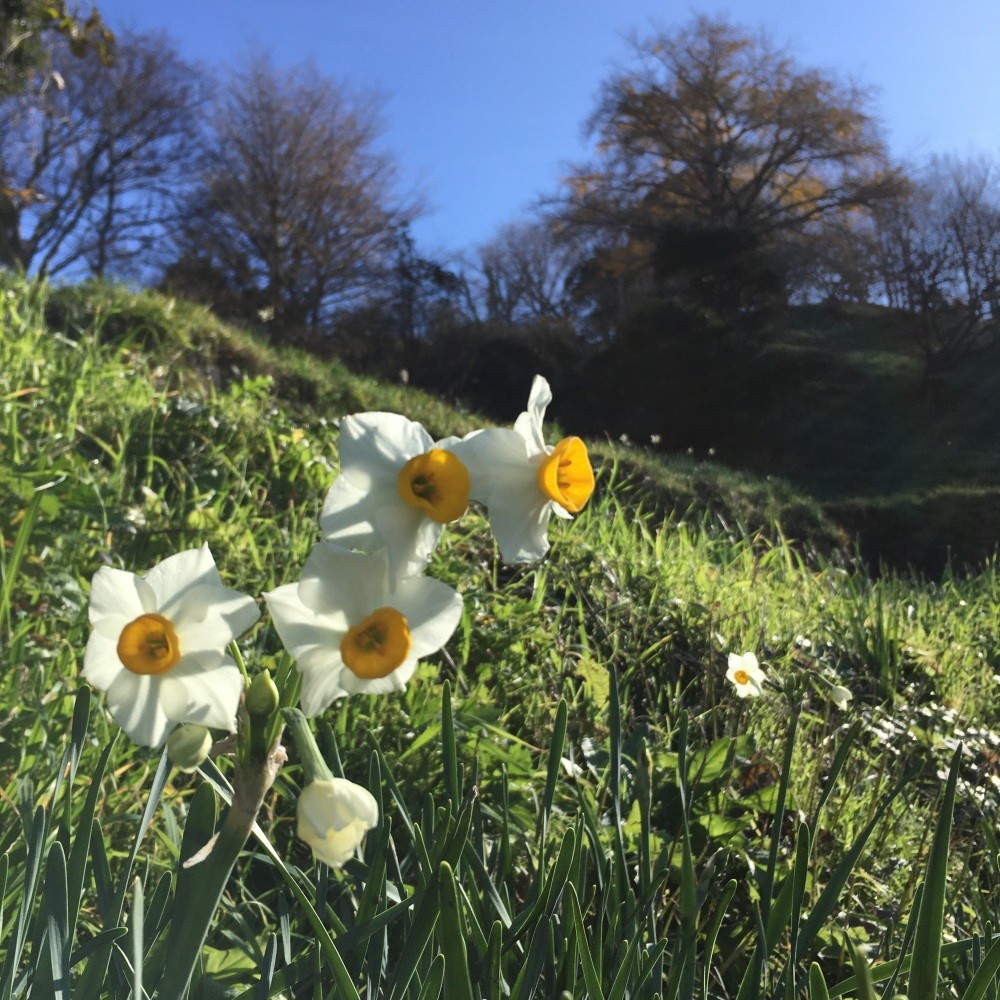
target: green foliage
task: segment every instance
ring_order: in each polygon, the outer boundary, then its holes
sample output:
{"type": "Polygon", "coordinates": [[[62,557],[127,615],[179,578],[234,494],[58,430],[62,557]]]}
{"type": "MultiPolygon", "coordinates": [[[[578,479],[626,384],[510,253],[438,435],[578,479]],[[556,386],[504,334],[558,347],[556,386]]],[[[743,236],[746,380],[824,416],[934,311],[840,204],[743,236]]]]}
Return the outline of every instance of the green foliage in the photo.
{"type": "MultiPolygon", "coordinates": [[[[293,799],[304,778],[293,747],[227,886],[189,996],[342,996],[805,997],[908,993],[976,999],[997,988],[995,791],[1000,582],[995,568],[934,583],[894,573],[872,581],[847,560],[825,521],[787,492],[690,465],[661,468],[650,457],[619,447],[603,453],[593,506],[554,533],[551,557],[534,569],[501,566],[477,516],[450,533],[431,572],[461,583],[465,619],[445,652],[427,662],[400,696],[346,698],[317,721],[319,743],[331,768],[371,787],[381,812],[360,856],[335,873],[316,864],[294,833],[293,799]],[[762,698],[740,701],[724,677],[727,653],[755,650],[771,682],[762,698]],[[829,699],[831,682],[850,687],[855,700],[842,712],[829,699]],[[795,543],[770,517],[796,515],[795,543]]],[[[223,824],[232,769],[224,755],[191,778],[124,740],[76,676],[87,639],[87,583],[100,564],[142,570],[166,554],[209,541],[227,583],[256,593],[294,578],[315,536],[316,514],[336,466],[336,418],[362,405],[418,415],[438,434],[468,429],[469,418],[430,400],[314,365],[313,384],[331,383],[321,409],[281,389],[298,356],[265,349],[183,304],[109,288],[59,293],[75,303],[53,328],[50,290],[11,282],[0,293],[0,623],[4,668],[0,675],[0,907],[0,995],[123,997],[163,980],[171,928],[189,913],[208,869],[182,868],[223,824]],[[189,370],[186,358],[234,349],[258,360],[225,378],[189,370]]],[[[291,667],[266,621],[246,641],[247,662],[270,671],[286,695],[291,667]]]]}

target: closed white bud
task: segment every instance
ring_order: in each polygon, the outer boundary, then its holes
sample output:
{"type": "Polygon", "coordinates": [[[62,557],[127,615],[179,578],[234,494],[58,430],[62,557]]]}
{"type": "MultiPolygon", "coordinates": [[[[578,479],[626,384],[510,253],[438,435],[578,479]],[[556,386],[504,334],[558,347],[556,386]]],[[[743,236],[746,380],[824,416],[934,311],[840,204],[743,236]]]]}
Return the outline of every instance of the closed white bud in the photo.
{"type": "Polygon", "coordinates": [[[316,859],[333,867],[339,867],[352,857],[368,830],[378,825],[378,805],[373,795],[365,788],[346,779],[333,778],[328,780],[313,781],[306,786],[299,797],[297,806],[298,836],[310,846],[316,859]]]}

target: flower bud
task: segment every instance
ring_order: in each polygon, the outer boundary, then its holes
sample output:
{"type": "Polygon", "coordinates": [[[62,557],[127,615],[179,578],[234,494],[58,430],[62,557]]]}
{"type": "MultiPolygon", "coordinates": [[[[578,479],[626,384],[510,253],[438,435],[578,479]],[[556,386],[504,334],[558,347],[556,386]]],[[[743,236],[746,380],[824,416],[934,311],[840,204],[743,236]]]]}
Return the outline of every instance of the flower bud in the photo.
{"type": "Polygon", "coordinates": [[[210,731],[206,727],[195,724],[184,724],[175,728],[169,735],[166,742],[168,755],[172,763],[180,770],[186,773],[192,773],[207,758],[213,742],[210,731]]]}
{"type": "Polygon", "coordinates": [[[253,716],[269,716],[277,709],[279,702],[279,692],[270,675],[269,671],[265,669],[253,677],[246,694],[246,707],[249,714],[253,716]]]}
{"type": "Polygon", "coordinates": [[[378,808],[376,800],[367,789],[346,779],[333,778],[309,783],[302,791],[297,804],[298,836],[310,846],[316,859],[333,867],[339,867],[351,858],[367,832],[378,824],[378,808]]]}

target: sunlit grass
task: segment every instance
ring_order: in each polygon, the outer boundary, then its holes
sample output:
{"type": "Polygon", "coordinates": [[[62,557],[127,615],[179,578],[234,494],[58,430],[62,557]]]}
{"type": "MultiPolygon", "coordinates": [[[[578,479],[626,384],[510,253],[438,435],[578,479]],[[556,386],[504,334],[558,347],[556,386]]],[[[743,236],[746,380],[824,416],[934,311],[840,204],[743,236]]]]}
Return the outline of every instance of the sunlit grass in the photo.
{"type": "MultiPolygon", "coordinates": [[[[697,964],[709,996],[736,997],[758,939],[757,908],[773,905],[760,874],[770,870],[776,910],[806,823],[813,839],[801,865],[804,921],[853,841],[877,817],[863,854],[806,956],[819,959],[831,985],[853,974],[847,938],[873,962],[895,958],[931,850],[935,801],[958,740],[967,748],[958,779],[946,928],[949,939],[983,933],[995,914],[995,781],[999,776],[1000,575],[995,564],[933,583],[903,574],[865,575],[818,512],[765,485],[719,473],[712,502],[691,508],[664,484],[687,482],[708,493],[713,473],[615,448],[603,451],[594,501],[573,523],[554,527],[551,556],[538,568],[505,567],[475,513],[449,533],[430,573],[457,585],[465,600],[464,619],[452,640],[398,697],[357,696],[331,707],[319,726],[320,744],[354,781],[378,784],[389,821],[341,878],[316,868],[295,835],[291,796],[301,779],[293,759],[267,801],[261,824],[344,946],[346,968],[375,995],[433,995],[434,947],[413,957],[411,985],[400,984],[409,939],[425,931],[418,907],[364,936],[353,932],[395,905],[401,892],[432,886],[427,898],[451,891],[441,860],[455,872],[473,970],[500,969],[513,995],[529,995],[524,969],[536,976],[538,995],[587,994],[589,972],[572,929],[576,893],[596,975],[608,996],[622,967],[640,997],[665,989],[682,996],[687,973],[671,971],[691,928],[701,943],[716,926],[716,958],[697,964]],[[754,650],[775,686],[762,698],[740,702],[725,677],[727,654],[754,650]],[[850,687],[854,700],[842,712],[826,694],[829,682],[850,687]],[[827,781],[840,744],[852,740],[835,785],[827,781]],[[717,904],[730,877],[737,885],[725,908],[717,904]],[[878,811],[903,775],[909,776],[883,814],[878,811]],[[549,961],[549,938],[563,942],[558,961],[549,961]]],[[[209,542],[227,584],[255,594],[296,578],[316,535],[316,517],[336,469],[337,420],[357,408],[397,408],[439,434],[469,430],[476,421],[433,400],[274,352],[185,305],[108,289],[90,300],[9,281],[0,290],[0,528],[5,607],[0,608],[0,796],[0,845],[10,860],[3,908],[15,913],[30,881],[32,815],[39,805],[49,811],[45,847],[90,842],[85,799],[98,761],[118,728],[96,707],[74,743],[80,764],[66,763],[87,625],[87,582],[101,564],[141,571],[168,554],[209,542]],[[241,360],[224,378],[193,374],[186,363],[203,336],[241,360]],[[289,386],[316,388],[310,401],[289,386]]],[[[168,887],[199,778],[170,776],[141,844],[134,843],[158,761],[120,737],[111,749],[95,810],[101,844],[83,886],[77,944],[117,924],[110,884],[134,905],[133,877],[142,879],[147,932],[167,910],[168,887]]],[[[274,992],[319,974],[322,953],[281,867],[260,850],[235,874],[212,937],[208,973],[247,991],[261,974],[269,947],[278,958],[274,992]]],[[[244,643],[251,661],[278,669],[281,647],[266,621],[244,643]]],[[[109,943],[107,995],[127,995],[128,969],[109,943]]],[[[765,967],[778,976],[794,944],[780,923],[765,967]]],[[[43,953],[44,919],[32,916],[21,962],[43,953]]],[[[956,997],[973,970],[955,960],[948,987],[956,997]]],[[[150,970],[162,957],[155,934],[147,941],[150,970]]]]}

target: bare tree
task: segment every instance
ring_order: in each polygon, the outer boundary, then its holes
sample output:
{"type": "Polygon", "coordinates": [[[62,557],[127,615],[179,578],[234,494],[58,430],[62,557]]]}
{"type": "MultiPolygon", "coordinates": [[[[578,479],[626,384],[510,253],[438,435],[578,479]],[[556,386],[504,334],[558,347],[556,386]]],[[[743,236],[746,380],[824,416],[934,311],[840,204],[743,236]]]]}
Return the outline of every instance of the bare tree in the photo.
{"type": "Polygon", "coordinates": [[[952,366],[995,332],[1000,316],[1000,164],[988,157],[961,158],[933,158],[908,196],[876,214],[876,262],[888,303],[913,311],[918,320],[918,347],[929,374],[952,366]]]}
{"type": "Polygon", "coordinates": [[[393,159],[377,150],[381,127],[373,97],[352,95],[307,65],[287,70],[276,69],[267,57],[257,56],[231,75],[219,91],[210,119],[207,142],[198,187],[188,205],[187,218],[177,240],[177,259],[166,275],[170,284],[197,288],[218,305],[247,318],[258,312],[286,334],[318,331],[334,309],[352,302],[391,261],[393,231],[415,213],[395,195],[396,171],[393,159]]]}
{"type": "Polygon", "coordinates": [[[189,180],[192,158],[192,137],[197,131],[197,115],[205,90],[203,77],[194,66],[181,59],[165,34],[123,34],[117,41],[114,64],[106,67],[94,52],[67,67],[68,45],[58,47],[51,62],[62,83],[9,96],[0,102],[0,265],[51,275],[72,270],[102,274],[110,270],[129,267],[162,238],[163,227],[175,213],[175,198],[189,180]]]}
{"type": "Polygon", "coordinates": [[[577,311],[569,292],[571,280],[579,261],[580,248],[559,235],[558,222],[543,218],[504,225],[492,239],[478,247],[473,267],[473,296],[482,319],[491,322],[514,323],[529,320],[571,320],[577,311]]]}

